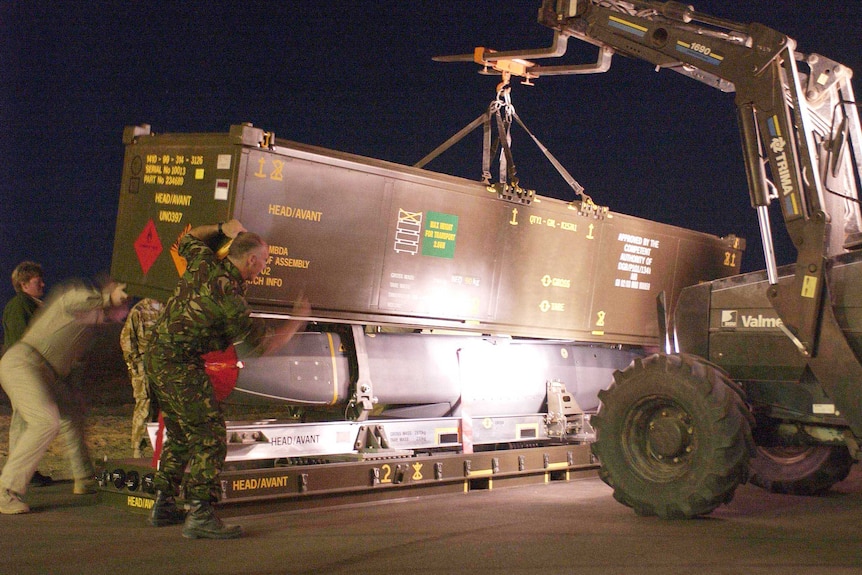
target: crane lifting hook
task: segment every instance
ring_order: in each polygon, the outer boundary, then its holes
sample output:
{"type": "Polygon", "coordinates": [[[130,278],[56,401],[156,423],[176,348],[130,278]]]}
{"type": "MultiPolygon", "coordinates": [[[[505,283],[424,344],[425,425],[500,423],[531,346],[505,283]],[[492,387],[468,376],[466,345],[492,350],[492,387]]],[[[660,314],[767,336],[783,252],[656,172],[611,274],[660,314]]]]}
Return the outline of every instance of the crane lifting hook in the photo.
{"type": "Polygon", "coordinates": [[[511,86],[510,81],[511,77],[511,73],[507,71],[502,71],[502,81],[496,86],[496,100],[495,102],[498,108],[502,107],[508,109],[512,106],[511,101],[511,86]]]}
{"type": "Polygon", "coordinates": [[[511,89],[510,83],[511,73],[506,71],[502,72],[502,73],[502,78],[500,83],[496,86],[497,99],[501,99],[501,97],[505,89],[507,95],[511,89]]]}
{"type": "Polygon", "coordinates": [[[529,72],[530,67],[535,65],[533,62],[519,58],[513,58],[494,60],[496,59],[486,59],[486,54],[491,54],[495,51],[482,47],[475,47],[473,56],[474,62],[483,66],[485,74],[489,67],[503,75],[504,79],[503,84],[508,84],[510,78],[512,74],[525,78],[521,84],[532,86],[531,80],[538,76],[529,72]]]}

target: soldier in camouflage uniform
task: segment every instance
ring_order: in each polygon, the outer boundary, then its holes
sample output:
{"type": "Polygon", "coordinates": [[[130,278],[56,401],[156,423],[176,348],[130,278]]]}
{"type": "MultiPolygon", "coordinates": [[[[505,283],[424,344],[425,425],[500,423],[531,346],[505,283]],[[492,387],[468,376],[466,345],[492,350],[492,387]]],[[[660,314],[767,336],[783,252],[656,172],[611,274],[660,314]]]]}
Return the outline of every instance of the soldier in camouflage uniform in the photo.
{"type": "Polygon", "coordinates": [[[151,419],[151,404],[148,379],[144,371],[143,358],[149,339],[152,327],[160,315],[163,308],[161,302],[150,298],[145,298],[133,306],[120,333],[120,343],[128,370],[135,400],[135,405],[132,417],[131,432],[131,444],[134,458],[141,458],[141,448],[146,436],[146,425],[151,419]]]}
{"type": "Polygon", "coordinates": [[[214,515],[211,503],[218,500],[220,493],[218,477],[227,453],[225,420],[204,367],[203,355],[243,340],[255,344],[264,334],[254,331],[249,308],[244,298],[245,283],[257,277],[268,260],[268,245],[256,234],[248,233],[237,219],[223,224],[198,226],[180,239],[178,253],[186,259],[187,267],[156,325],[145,358],[145,367],[164,419],[167,436],[155,482],[157,496],[149,523],[158,526],[184,522],[183,537],[224,539],[239,537],[243,530],[238,526],[225,525],[214,515]],[[221,234],[233,240],[226,258],[219,260],[206,243],[221,234]],[[174,503],[187,465],[188,472],[183,489],[191,510],[186,518],[174,503]]]}
{"type": "MultiPolygon", "coordinates": [[[[268,245],[256,234],[248,233],[237,219],[223,224],[198,226],[180,239],[178,254],[186,259],[187,267],[154,327],[144,361],[152,392],[161,409],[167,433],[159,468],[154,481],[157,492],[150,519],[151,525],[160,526],[184,522],[184,537],[222,539],[240,537],[241,527],[224,525],[215,515],[211,504],[220,497],[219,474],[227,452],[225,421],[211,382],[205,370],[204,355],[244,341],[247,354],[262,355],[281,348],[304,325],[304,321],[288,321],[265,338],[261,324],[252,324],[249,307],[244,298],[245,284],[260,275],[268,260],[268,245]],[[184,489],[191,510],[185,518],[174,502],[187,467],[184,489]],[[220,259],[208,246],[208,242],[222,236],[231,242],[225,259],[220,259]]],[[[294,308],[294,316],[307,316],[310,311],[308,299],[299,297],[294,308]]]]}

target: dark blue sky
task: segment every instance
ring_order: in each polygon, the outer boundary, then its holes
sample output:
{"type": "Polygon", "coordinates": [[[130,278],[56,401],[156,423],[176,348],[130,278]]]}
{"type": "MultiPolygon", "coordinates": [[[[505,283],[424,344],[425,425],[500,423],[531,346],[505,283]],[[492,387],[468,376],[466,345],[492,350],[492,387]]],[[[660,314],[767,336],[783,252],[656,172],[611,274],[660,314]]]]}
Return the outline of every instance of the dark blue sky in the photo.
{"type": "MultiPolygon", "coordinates": [[[[18,261],[30,258],[44,263],[49,285],[70,276],[90,277],[109,268],[123,153],[121,137],[124,126],[148,122],[155,132],[224,132],[233,124],[247,121],[276,133],[277,137],[406,164],[414,163],[479,115],[492,99],[498,78],[478,75],[475,65],[435,63],[431,56],[471,52],[477,44],[501,50],[548,47],[552,33],[535,22],[540,0],[387,0],[361,1],[55,2],[32,0],[0,3],[0,80],[2,84],[0,147],[4,158],[0,180],[3,221],[0,235],[0,304],[12,294],[7,275],[18,261]]],[[[732,233],[749,238],[745,270],[763,267],[755,216],[749,205],[732,97],[670,72],[654,73],[650,64],[616,57],[610,72],[601,75],[542,78],[532,88],[516,84],[511,97],[521,118],[598,202],[616,211],[721,235],[732,233]]],[[[759,21],[796,38],[800,52],[819,52],[862,72],[862,0],[713,0],[692,2],[698,11],[739,21],[759,21]]],[[[514,152],[522,185],[547,196],[571,198],[572,193],[523,132],[515,130],[514,152]]],[[[481,171],[480,133],[428,165],[428,169],[478,179],[481,171]]],[[[596,51],[572,41],[569,48],[588,61],[596,51]]],[[[779,247],[780,264],[793,260],[786,243],[779,247]]]]}

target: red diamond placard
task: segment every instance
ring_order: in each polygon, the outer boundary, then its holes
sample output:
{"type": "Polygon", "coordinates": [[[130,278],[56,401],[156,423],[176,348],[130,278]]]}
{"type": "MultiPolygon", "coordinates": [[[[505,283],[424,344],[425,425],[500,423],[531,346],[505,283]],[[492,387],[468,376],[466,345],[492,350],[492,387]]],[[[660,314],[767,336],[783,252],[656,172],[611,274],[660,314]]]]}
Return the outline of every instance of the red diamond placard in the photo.
{"type": "Polygon", "coordinates": [[[161,242],[158,236],[154,222],[151,218],[137,239],[134,244],[135,251],[137,255],[139,263],[145,276],[151,267],[159,256],[163,249],[161,242]]]}

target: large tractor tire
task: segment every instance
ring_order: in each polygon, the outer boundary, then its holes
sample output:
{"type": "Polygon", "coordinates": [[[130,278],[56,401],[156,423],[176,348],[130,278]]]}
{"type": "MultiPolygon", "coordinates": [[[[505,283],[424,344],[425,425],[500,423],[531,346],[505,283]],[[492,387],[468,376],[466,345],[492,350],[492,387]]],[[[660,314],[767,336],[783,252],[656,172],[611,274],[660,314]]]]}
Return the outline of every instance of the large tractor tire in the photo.
{"type": "Polygon", "coordinates": [[[600,478],[614,489],[614,497],[640,515],[656,515],[664,519],[691,518],[709,513],[722,504],[730,502],[738,485],[747,481],[749,458],[755,454],[748,411],[735,385],[717,368],[693,356],[656,354],[633,362],[626,370],[614,372],[614,381],[608,389],[599,393],[600,405],[598,413],[591,420],[598,436],[591,450],[601,460],[600,478]]]}
{"type": "Polygon", "coordinates": [[[757,456],[750,461],[751,483],[774,493],[797,495],[817,495],[827,490],[833,485],[845,479],[851,470],[853,459],[846,447],[840,446],[817,445],[813,446],[769,447],[757,446],[757,456]]]}

